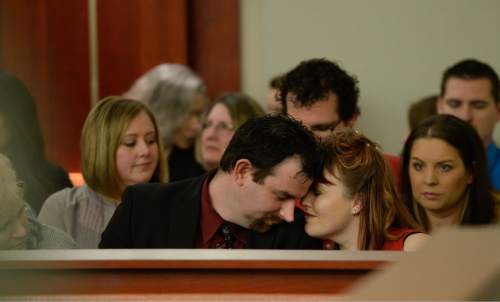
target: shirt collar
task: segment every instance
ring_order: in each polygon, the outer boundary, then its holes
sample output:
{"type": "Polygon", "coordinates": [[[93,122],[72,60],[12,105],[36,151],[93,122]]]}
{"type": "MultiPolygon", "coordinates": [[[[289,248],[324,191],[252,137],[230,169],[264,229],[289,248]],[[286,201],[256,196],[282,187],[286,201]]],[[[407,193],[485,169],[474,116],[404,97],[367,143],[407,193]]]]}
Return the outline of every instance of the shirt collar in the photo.
{"type": "Polygon", "coordinates": [[[222,217],[216,212],[212,205],[212,201],[209,192],[209,184],[213,178],[217,171],[212,171],[205,180],[202,187],[201,202],[201,225],[202,241],[205,245],[214,235],[218,229],[224,221],[222,217]]]}

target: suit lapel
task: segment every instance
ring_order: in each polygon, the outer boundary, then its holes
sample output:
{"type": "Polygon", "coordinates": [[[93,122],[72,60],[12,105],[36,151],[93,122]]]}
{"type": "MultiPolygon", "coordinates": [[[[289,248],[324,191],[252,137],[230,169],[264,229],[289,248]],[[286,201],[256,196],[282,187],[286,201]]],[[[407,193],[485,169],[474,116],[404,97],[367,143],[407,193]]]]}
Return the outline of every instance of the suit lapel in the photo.
{"type": "Polygon", "coordinates": [[[206,174],[204,177],[199,177],[194,180],[188,185],[184,186],[183,190],[176,195],[176,198],[168,201],[173,203],[172,204],[169,220],[168,231],[168,248],[194,248],[195,246],[199,230],[199,225],[201,206],[201,191],[203,183],[206,178],[206,174]]]}

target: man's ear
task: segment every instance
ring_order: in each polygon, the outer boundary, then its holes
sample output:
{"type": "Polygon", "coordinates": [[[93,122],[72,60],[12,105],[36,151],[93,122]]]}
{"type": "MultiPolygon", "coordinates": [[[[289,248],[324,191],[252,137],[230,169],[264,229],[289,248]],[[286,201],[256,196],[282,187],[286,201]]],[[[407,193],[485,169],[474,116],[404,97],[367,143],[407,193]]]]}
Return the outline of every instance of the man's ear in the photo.
{"type": "Polygon", "coordinates": [[[252,177],[253,169],[253,167],[251,163],[248,159],[239,159],[236,163],[231,173],[234,181],[239,185],[241,186],[244,184],[247,177],[252,177]]]}

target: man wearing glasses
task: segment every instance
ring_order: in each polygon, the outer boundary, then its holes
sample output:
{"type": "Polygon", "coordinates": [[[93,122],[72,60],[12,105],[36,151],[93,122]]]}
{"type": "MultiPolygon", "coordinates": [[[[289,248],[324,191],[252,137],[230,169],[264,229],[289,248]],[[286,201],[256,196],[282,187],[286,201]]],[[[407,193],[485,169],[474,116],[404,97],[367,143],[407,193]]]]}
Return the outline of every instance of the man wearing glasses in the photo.
{"type": "MultiPolygon", "coordinates": [[[[315,58],[302,62],[293,69],[285,74],[281,86],[279,96],[282,106],[283,113],[288,115],[300,121],[313,132],[318,140],[323,140],[330,135],[336,129],[353,126],[360,113],[358,105],[359,90],[357,86],[358,82],[354,76],[350,75],[336,63],[323,58],[319,59],[315,58]]],[[[399,157],[392,155],[384,154],[389,162],[398,186],[399,176],[399,157]]]]}
{"type": "Polygon", "coordinates": [[[300,121],[313,132],[318,139],[323,139],[329,135],[337,128],[352,126],[358,115],[358,102],[359,90],[357,86],[357,80],[341,68],[336,63],[323,59],[311,59],[302,62],[297,66],[286,74],[283,80],[280,93],[280,99],[284,113],[289,115],[300,121]]]}

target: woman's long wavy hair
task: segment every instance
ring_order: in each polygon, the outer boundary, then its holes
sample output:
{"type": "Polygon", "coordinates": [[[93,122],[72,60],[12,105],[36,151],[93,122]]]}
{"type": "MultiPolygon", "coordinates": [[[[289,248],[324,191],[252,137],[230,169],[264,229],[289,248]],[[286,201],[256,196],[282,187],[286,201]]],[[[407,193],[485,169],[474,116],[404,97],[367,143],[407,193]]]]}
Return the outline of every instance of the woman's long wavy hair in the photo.
{"type": "MultiPolygon", "coordinates": [[[[381,250],[386,240],[394,240],[398,237],[389,233],[389,229],[393,227],[408,227],[419,230],[418,225],[399,198],[391,170],[378,145],[360,133],[351,129],[344,129],[338,131],[323,144],[324,160],[324,166],[327,171],[342,181],[346,189],[347,198],[358,198],[362,204],[362,209],[360,213],[360,223],[358,239],[358,248],[362,250],[381,250]]],[[[319,182],[328,183],[327,179],[323,179],[319,182]]]]}

